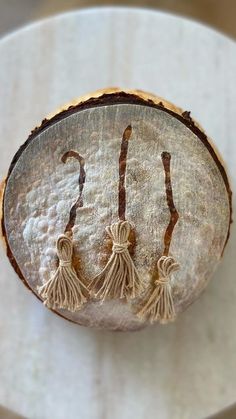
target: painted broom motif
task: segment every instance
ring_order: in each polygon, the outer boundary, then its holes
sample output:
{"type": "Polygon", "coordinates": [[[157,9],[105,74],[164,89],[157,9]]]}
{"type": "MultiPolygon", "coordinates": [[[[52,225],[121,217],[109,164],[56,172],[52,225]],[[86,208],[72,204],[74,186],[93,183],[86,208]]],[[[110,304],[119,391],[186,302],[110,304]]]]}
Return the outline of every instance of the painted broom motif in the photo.
{"type": "Polygon", "coordinates": [[[166,151],[162,153],[162,161],[165,173],[165,184],[167,204],[170,212],[170,220],[165,232],[164,239],[164,250],[163,254],[157,263],[157,272],[158,276],[147,293],[142,302],[142,307],[137,314],[141,319],[147,319],[151,322],[158,321],[161,323],[166,323],[174,320],[176,316],[172,294],[171,276],[173,272],[179,269],[179,265],[172,256],[169,256],[169,249],[174,228],[178,220],[179,216],[174,204],[171,180],[170,167],[171,155],[166,151]]]}
{"type": "Polygon", "coordinates": [[[106,228],[106,231],[112,241],[112,252],[108,261],[104,268],[91,282],[89,288],[91,291],[91,295],[103,301],[108,298],[119,299],[125,298],[128,300],[134,298],[140,293],[141,281],[130,254],[129,249],[130,244],[129,238],[132,228],[130,222],[126,220],[125,216],[126,208],[126,194],[125,183],[127,159],[129,142],[132,132],[132,128],[130,124],[125,130],[122,138],[119,159],[119,176],[118,199],[118,213],[119,221],[112,224],[106,228]]]}
{"type": "Polygon", "coordinates": [[[73,157],[77,159],[80,165],[79,186],[79,196],[70,211],[69,220],[66,226],[64,234],[58,237],[56,245],[57,249],[57,255],[59,260],[59,264],[57,270],[52,275],[50,279],[38,289],[39,295],[44,299],[44,304],[53,309],[66,309],[73,312],[79,310],[83,304],[87,301],[88,292],[83,279],[78,276],[72,264],[73,246],[73,228],[75,223],[77,207],[78,208],[83,206],[83,198],[82,196],[86,175],[84,167],[84,158],[75,151],[71,150],[64,154],[61,159],[63,163],[66,163],[67,159],[73,157]]]}

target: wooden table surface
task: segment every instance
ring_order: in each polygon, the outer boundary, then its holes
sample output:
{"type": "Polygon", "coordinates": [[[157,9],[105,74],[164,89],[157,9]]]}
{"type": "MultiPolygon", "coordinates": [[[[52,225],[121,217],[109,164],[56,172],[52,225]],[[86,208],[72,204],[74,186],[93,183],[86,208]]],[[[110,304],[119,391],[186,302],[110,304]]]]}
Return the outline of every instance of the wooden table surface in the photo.
{"type": "Polygon", "coordinates": [[[107,5],[112,6],[118,5],[142,7],[148,7],[165,11],[198,20],[214,27],[235,38],[236,36],[236,27],[235,23],[236,11],[236,4],[235,0],[227,0],[227,2],[208,0],[117,0],[39,0],[35,1],[29,0],[11,0],[8,2],[5,0],[0,0],[0,34],[14,29],[32,20],[40,19],[56,13],[60,13],[78,8],[87,7],[107,5]]]}
{"type": "MultiPolygon", "coordinates": [[[[46,310],[40,302],[24,288],[9,264],[2,246],[0,250],[0,403],[29,418],[40,419],[88,418],[140,419],[144,417],[166,419],[202,418],[235,401],[236,363],[236,343],[235,322],[236,312],[235,259],[236,229],[233,225],[232,235],[221,266],[204,295],[180,317],[176,323],[165,327],[157,326],[135,333],[115,333],[86,329],[69,323],[46,310]]],[[[75,97],[96,89],[111,86],[142,89],[159,95],[190,111],[214,140],[228,164],[233,190],[236,185],[235,161],[236,153],[234,120],[236,112],[236,47],[234,42],[212,30],[184,19],[152,11],[105,8],[69,13],[31,25],[0,40],[0,87],[0,177],[4,176],[14,153],[34,126],[49,113],[75,97]]]]}

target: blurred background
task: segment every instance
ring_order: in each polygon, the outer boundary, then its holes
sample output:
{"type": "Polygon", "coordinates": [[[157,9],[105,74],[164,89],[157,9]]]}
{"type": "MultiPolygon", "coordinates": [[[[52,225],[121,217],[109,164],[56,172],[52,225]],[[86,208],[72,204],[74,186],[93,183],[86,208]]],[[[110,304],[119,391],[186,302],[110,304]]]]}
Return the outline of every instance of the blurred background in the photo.
{"type": "MultiPolygon", "coordinates": [[[[147,7],[161,10],[185,16],[202,22],[213,27],[231,37],[236,39],[236,0],[159,0],[71,0],[0,0],[0,36],[12,31],[21,26],[33,21],[47,17],[51,15],[78,8],[91,7],[97,6],[122,5],[133,7],[147,7]]],[[[20,417],[0,406],[0,418],[9,419],[16,419],[20,417]]],[[[236,413],[235,409],[229,410],[216,416],[219,419],[236,418],[236,413]]]]}
{"type": "Polygon", "coordinates": [[[52,14],[58,13],[72,9],[84,7],[106,5],[115,5],[138,6],[156,8],[173,13],[180,14],[206,23],[212,26],[234,38],[236,37],[236,26],[235,22],[236,10],[236,0],[226,0],[222,1],[216,0],[129,0],[102,0],[98,1],[94,0],[0,0],[0,36],[30,21],[46,17],[52,14]]]}

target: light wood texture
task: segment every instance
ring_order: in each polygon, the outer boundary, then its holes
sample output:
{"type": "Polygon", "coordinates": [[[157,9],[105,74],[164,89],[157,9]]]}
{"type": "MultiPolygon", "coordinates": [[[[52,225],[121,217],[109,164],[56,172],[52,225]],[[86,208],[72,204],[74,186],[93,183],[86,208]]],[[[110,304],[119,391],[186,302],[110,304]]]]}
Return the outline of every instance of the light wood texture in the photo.
{"type": "MultiPolygon", "coordinates": [[[[118,5],[142,7],[148,7],[166,11],[170,13],[174,13],[198,20],[215,27],[231,36],[236,36],[236,28],[235,23],[236,7],[235,0],[227,0],[227,8],[225,3],[217,1],[207,0],[193,0],[189,1],[183,0],[109,0],[109,5],[113,6],[118,5]]],[[[0,32],[3,33],[14,29],[20,25],[27,23],[31,19],[40,19],[56,13],[60,13],[78,8],[107,5],[107,0],[39,0],[35,1],[29,0],[11,0],[9,3],[4,0],[0,0],[0,7],[1,11],[0,22],[0,32]]]]}
{"type": "MultiPolygon", "coordinates": [[[[176,323],[165,328],[159,327],[131,334],[117,334],[84,329],[64,321],[48,311],[22,286],[1,249],[1,272],[0,283],[1,299],[0,312],[1,324],[0,363],[1,377],[0,398],[2,403],[28,417],[38,418],[65,417],[73,418],[79,414],[84,418],[143,418],[147,413],[150,418],[197,418],[206,416],[234,401],[236,376],[235,366],[236,340],[235,332],[236,300],[235,274],[236,264],[235,255],[236,233],[234,225],[222,265],[204,296],[182,315],[176,323]]],[[[1,95],[0,100],[0,151],[1,159],[0,176],[4,176],[14,152],[24,140],[32,127],[38,124],[45,115],[75,97],[97,89],[113,85],[141,89],[159,94],[186,109],[190,109],[216,143],[228,165],[234,188],[236,184],[235,171],[236,156],[234,118],[236,111],[236,47],[232,41],[200,25],[178,18],[148,11],[107,10],[72,13],[27,28],[2,40],[0,44],[1,65],[0,70],[1,95]]]]}

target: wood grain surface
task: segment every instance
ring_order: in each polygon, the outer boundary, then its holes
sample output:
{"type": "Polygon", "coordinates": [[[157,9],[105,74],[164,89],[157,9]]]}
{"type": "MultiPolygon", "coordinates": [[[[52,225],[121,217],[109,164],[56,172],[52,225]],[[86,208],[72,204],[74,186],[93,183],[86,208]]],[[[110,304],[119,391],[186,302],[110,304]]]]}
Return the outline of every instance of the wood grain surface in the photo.
{"type": "MultiPolygon", "coordinates": [[[[1,374],[0,399],[3,404],[29,418],[75,418],[80,411],[80,417],[140,419],[147,415],[151,418],[202,418],[235,401],[236,374],[235,367],[236,339],[235,335],[236,297],[235,277],[236,263],[235,256],[236,232],[233,224],[232,234],[222,265],[202,298],[180,317],[176,323],[165,328],[159,327],[130,334],[103,332],[85,329],[68,323],[49,312],[24,288],[11,268],[2,247],[0,260],[1,270],[0,282],[1,300],[0,310],[1,344],[0,370],[1,374]]],[[[142,10],[108,9],[70,13],[27,28],[2,40],[0,44],[1,65],[0,70],[0,132],[1,178],[5,175],[13,154],[36,125],[50,112],[86,92],[113,85],[146,90],[167,98],[187,110],[191,109],[196,118],[215,141],[227,164],[234,189],[236,185],[235,170],[236,156],[234,118],[236,111],[235,75],[236,71],[236,48],[234,42],[200,25],[180,18],[142,10]]]]}
{"type": "Polygon", "coordinates": [[[201,21],[214,27],[232,36],[236,37],[236,28],[235,24],[236,8],[235,0],[227,0],[227,3],[223,2],[208,0],[118,0],[56,0],[38,0],[33,2],[30,0],[11,0],[9,3],[4,0],[0,0],[0,7],[1,11],[0,20],[0,32],[3,33],[14,29],[19,26],[29,22],[29,20],[41,19],[56,13],[61,13],[69,10],[78,8],[99,6],[106,5],[114,6],[118,5],[142,7],[149,7],[184,16],[201,21]]]}

